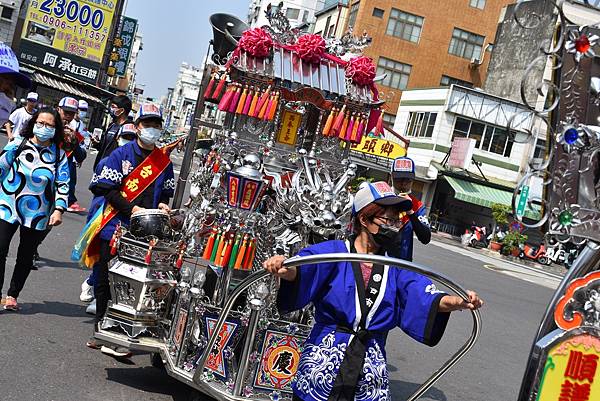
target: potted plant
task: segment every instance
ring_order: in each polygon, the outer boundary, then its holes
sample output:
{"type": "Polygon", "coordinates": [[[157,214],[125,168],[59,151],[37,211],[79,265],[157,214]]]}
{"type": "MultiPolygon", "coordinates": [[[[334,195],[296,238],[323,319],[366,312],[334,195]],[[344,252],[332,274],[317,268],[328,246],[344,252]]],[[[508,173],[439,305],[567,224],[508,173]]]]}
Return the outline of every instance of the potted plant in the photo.
{"type": "Polygon", "coordinates": [[[510,255],[518,257],[520,252],[521,247],[525,242],[527,240],[527,236],[520,233],[516,231],[511,231],[506,234],[502,242],[502,248],[501,252],[505,255],[510,255]]]}
{"type": "Polygon", "coordinates": [[[498,237],[497,232],[497,228],[504,225],[508,224],[508,216],[510,212],[510,206],[498,203],[491,204],[491,209],[492,215],[494,222],[492,233],[492,239],[490,242],[490,249],[495,251],[499,251],[502,249],[503,243],[498,237]]]}

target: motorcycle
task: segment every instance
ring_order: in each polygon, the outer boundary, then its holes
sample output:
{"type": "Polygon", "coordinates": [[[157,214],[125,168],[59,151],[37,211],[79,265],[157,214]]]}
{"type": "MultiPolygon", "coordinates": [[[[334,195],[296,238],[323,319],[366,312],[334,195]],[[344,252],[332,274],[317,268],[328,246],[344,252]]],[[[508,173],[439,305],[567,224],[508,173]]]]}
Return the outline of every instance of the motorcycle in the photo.
{"type": "Polygon", "coordinates": [[[553,246],[548,246],[546,250],[545,255],[548,259],[547,265],[550,265],[552,263],[561,264],[566,262],[567,257],[567,253],[561,243],[559,243],[553,246]]]}
{"type": "Polygon", "coordinates": [[[546,247],[542,244],[538,247],[536,247],[525,244],[521,248],[519,255],[520,259],[525,259],[525,258],[534,260],[541,264],[549,265],[550,263],[548,258],[546,255],[546,247]]]}
{"type": "Polygon", "coordinates": [[[488,236],[486,236],[486,228],[484,227],[472,226],[470,233],[468,232],[465,234],[470,234],[467,240],[468,246],[475,248],[486,248],[488,245],[488,236]]]}

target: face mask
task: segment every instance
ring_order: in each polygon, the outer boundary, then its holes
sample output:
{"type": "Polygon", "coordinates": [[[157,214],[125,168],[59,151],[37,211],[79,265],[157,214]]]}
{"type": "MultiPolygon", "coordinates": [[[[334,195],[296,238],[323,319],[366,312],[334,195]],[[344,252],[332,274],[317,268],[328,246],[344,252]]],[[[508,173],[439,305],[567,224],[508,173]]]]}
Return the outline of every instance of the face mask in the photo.
{"type": "Polygon", "coordinates": [[[115,119],[119,117],[123,112],[124,111],[118,112],[116,111],[120,109],[118,108],[111,108],[109,112],[109,113],[113,119],[115,119]]]}
{"type": "Polygon", "coordinates": [[[377,233],[371,233],[369,232],[375,244],[381,248],[389,253],[393,252],[398,251],[401,245],[402,235],[399,229],[383,224],[384,225],[378,225],[379,229],[377,233]]]}
{"type": "Polygon", "coordinates": [[[15,102],[4,93],[0,91],[0,124],[4,124],[8,120],[10,115],[15,108],[15,102]]]}
{"type": "Polygon", "coordinates": [[[87,112],[83,111],[80,111],[79,113],[79,117],[82,119],[86,117],[87,116],[87,112]]]}
{"type": "Polygon", "coordinates": [[[34,135],[36,136],[39,141],[44,142],[48,141],[54,138],[55,132],[55,128],[46,127],[44,126],[40,128],[34,126],[33,131],[34,135]]]}
{"type": "Polygon", "coordinates": [[[118,142],[118,146],[122,146],[127,144],[133,141],[130,139],[119,137],[117,141],[118,142]]]}
{"type": "Polygon", "coordinates": [[[139,134],[139,137],[142,142],[147,145],[154,145],[162,135],[162,131],[160,129],[156,128],[142,128],[139,134]]]}

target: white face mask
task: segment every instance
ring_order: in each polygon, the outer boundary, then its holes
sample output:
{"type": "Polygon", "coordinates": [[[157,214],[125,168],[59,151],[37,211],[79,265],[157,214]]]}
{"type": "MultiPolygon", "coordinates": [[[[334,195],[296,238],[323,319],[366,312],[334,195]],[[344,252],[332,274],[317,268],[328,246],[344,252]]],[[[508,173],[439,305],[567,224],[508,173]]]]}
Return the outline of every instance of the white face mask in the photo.
{"type": "Polygon", "coordinates": [[[150,128],[142,128],[140,132],[139,133],[139,137],[142,142],[147,145],[154,145],[162,135],[162,131],[161,129],[149,127],[150,128]]]}
{"type": "Polygon", "coordinates": [[[0,125],[8,121],[10,115],[15,108],[15,102],[4,93],[0,91],[0,125]]]}

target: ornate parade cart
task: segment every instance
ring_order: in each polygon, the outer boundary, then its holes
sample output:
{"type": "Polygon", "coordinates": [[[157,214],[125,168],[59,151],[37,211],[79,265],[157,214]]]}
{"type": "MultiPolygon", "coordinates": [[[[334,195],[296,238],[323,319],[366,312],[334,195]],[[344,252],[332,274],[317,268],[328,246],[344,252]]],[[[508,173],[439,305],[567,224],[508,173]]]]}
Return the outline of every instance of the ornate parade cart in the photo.
{"type": "MultiPolygon", "coordinates": [[[[204,155],[190,177],[190,199],[184,212],[168,221],[159,213],[145,213],[133,217],[130,228],[117,233],[113,246],[118,254],[110,269],[112,300],[97,338],[112,343],[152,353],[154,363],[163,364],[169,374],[205,394],[220,400],[291,400],[290,385],[294,377],[302,347],[314,321],[312,308],[281,316],[274,304],[279,284],[262,269],[263,260],[275,254],[291,256],[308,244],[344,236],[348,227],[353,196],[349,187],[357,168],[349,160],[350,147],[374,130],[381,130],[381,103],[375,84],[375,67],[370,59],[358,55],[369,40],[349,34],[340,40],[326,41],[318,35],[299,35],[279,11],[270,15],[271,25],[262,29],[245,29],[243,23],[230,15],[216,14],[210,18],[216,33],[213,59],[216,63],[203,87],[203,103],[217,108],[222,127],[217,130],[212,148],[204,155]]],[[[448,279],[414,263],[377,256],[332,254],[287,260],[286,266],[338,260],[369,261],[396,266],[422,273],[468,300],[465,290],[448,279]]],[[[410,399],[416,399],[473,347],[480,330],[480,314],[473,311],[473,331],[461,349],[425,382],[410,399]]]]}

